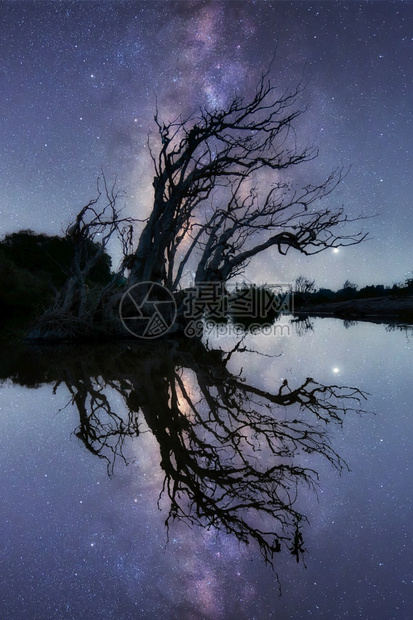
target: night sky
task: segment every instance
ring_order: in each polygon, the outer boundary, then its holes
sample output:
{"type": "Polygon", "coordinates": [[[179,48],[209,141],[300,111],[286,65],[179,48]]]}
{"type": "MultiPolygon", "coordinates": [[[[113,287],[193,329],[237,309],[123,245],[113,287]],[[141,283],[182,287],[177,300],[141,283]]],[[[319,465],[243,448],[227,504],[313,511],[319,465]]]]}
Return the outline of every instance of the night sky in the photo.
{"type": "Polygon", "coordinates": [[[273,72],[274,81],[282,89],[295,85],[301,77],[308,85],[304,95],[309,108],[299,127],[302,142],[317,141],[321,155],[299,175],[306,182],[323,179],[335,165],[351,165],[351,171],[334,196],[332,206],[345,206],[349,214],[377,215],[364,223],[372,239],[357,247],[308,259],[292,254],[285,258],[269,252],[253,263],[246,274],[249,279],[286,282],[301,274],[314,277],[317,285],[339,288],[347,278],[359,285],[402,282],[412,271],[411,242],[413,219],[411,207],[413,83],[411,76],[413,44],[413,4],[408,2],[341,2],[217,1],[51,2],[38,1],[0,3],[0,124],[1,146],[0,173],[0,234],[23,228],[59,235],[81,207],[95,195],[96,178],[102,169],[110,180],[117,176],[119,187],[126,191],[126,211],[141,218],[149,212],[152,194],[152,170],[146,142],[148,133],[156,131],[153,121],[156,98],[161,117],[170,120],[183,112],[195,112],[200,105],[224,106],[235,93],[249,95],[277,49],[273,72]]]}

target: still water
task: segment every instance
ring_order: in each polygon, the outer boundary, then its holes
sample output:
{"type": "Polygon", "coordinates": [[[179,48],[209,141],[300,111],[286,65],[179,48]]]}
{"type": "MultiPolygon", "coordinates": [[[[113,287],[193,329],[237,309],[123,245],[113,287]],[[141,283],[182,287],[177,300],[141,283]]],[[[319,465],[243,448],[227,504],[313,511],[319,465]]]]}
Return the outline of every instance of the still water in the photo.
{"type": "Polygon", "coordinates": [[[4,350],[1,363],[1,540],[0,618],[4,620],[95,619],[245,620],[318,618],[409,619],[413,605],[413,448],[412,333],[367,322],[351,325],[332,319],[315,319],[311,325],[269,335],[248,336],[237,348],[233,336],[210,340],[209,351],[201,346],[154,343],[143,349],[131,343],[110,347],[92,347],[4,350]]]}

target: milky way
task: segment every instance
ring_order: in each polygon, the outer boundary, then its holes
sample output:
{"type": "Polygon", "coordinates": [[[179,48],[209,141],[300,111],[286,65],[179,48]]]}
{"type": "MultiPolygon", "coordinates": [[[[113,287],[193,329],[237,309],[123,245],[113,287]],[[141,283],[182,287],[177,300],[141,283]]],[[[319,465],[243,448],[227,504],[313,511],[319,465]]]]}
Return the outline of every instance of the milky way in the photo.
{"type": "Polygon", "coordinates": [[[155,131],[153,117],[156,104],[163,119],[194,113],[201,106],[224,106],[235,94],[248,95],[277,50],[272,76],[281,91],[303,79],[306,84],[305,101],[309,108],[299,127],[303,142],[316,140],[321,154],[300,180],[307,182],[324,178],[334,165],[352,166],[350,173],[332,199],[334,207],[344,205],[350,214],[377,215],[365,223],[372,239],[362,246],[310,259],[289,255],[287,260],[268,253],[250,267],[247,277],[255,279],[264,273],[266,281],[287,281],[301,274],[315,277],[319,286],[340,287],[347,278],[359,284],[401,282],[411,271],[411,240],[413,217],[411,208],[413,87],[411,77],[413,4],[402,2],[332,2],[201,1],[109,2],[2,2],[0,18],[0,129],[1,141],[0,182],[2,187],[0,229],[3,234],[21,228],[60,234],[82,205],[94,196],[96,176],[103,170],[110,179],[117,175],[119,186],[126,191],[126,209],[133,214],[145,215],[150,207],[152,170],[147,145],[148,134],[155,131]]]}

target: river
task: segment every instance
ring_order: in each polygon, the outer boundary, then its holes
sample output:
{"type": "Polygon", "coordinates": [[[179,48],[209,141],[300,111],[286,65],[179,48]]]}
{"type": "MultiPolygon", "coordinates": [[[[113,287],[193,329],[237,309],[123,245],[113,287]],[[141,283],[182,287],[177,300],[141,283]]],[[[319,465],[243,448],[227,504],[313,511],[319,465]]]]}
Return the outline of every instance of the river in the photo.
{"type": "Polygon", "coordinates": [[[152,344],[142,351],[133,342],[115,346],[4,349],[1,362],[0,461],[1,483],[1,577],[0,618],[4,620],[97,619],[246,620],[324,618],[407,620],[413,607],[412,525],[413,521],[413,331],[371,323],[346,324],[336,319],[313,319],[311,324],[277,333],[248,336],[236,350],[234,336],[210,338],[209,349],[152,344]]]}

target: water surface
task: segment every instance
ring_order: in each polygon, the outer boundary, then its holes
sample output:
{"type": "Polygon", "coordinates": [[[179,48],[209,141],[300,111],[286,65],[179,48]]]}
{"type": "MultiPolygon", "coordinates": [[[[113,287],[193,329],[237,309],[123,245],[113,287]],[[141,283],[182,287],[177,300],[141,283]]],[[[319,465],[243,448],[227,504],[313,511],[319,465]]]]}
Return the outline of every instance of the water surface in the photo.
{"type": "MultiPolygon", "coordinates": [[[[181,352],[179,369],[164,355],[137,359],[133,349],[106,347],[60,351],[44,350],[5,351],[2,362],[1,411],[1,618],[150,619],[305,618],[409,618],[413,602],[412,530],[413,450],[412,336],[407,332],[367,323],[348,326],[335,319],[318,319],[302,334],[249,337],[227,362],[225,373],[219,357],[181,352]],[[248,415],[264,415],[263,395],[298,390],[310,377],[316,385],[337,389],[351,385],[370,395],[360,403],[367,413],[346,412],[342,426],[332,419],[328,424],[299,407],[299,401],[272,408],[281,423],[299,418],[325,432],[318,451],[300,443],[284,457],[290,482],[281,476],[272,488],[269,468],[283,461],[268,448],[257,417],[237,431],[249,459],[248,475],[255,476],[248,489],[230,477],[242,464],[242,453],[235,450],[229,427],[237,417],[214,421],[214,403],[199,399],[199,384],[221,404],[216,411],[232,410],[243,381],[250,387],[248,415]],[[273,555],[273,568],[265,563],[258,539],[242,528],[265,532],[274,526],[259,499],[259,490],[280,501],[277,515],[284,515],[290,539],[281,540],[281,551],[273,555]],[[317,491],[303,481],[294,468],[311,468],[318,477],[317,491]],[[303,540],[294,540],[294,514],[307,515],[309,523],[302,523],[303,540]],[[179,393],[181,417],[175,418],[171,379],[182,383],[179,393]],[[228,436],[219,446],[211,433],[218,426],[228,436]],[[209,424],[198,427],[191,402],[209,424]],[[298,492],[291,506],[286,498],[298,481],[298,492]],[[250,500],[245,516],[235,502],[250,500]],[[175,521],[171,516],[171,498],[175,503],[175,521]],[[237,494],[223,496],[231,487],[237,494]],[[185,416],[190,426],[181,429],[185,416]],[[210,471],[206,484],[203,469],[210,471]]],[[[233,341],[223,338],[209,346],[229,350],[233,341]]],[[[337,400],[338,405],[351,410],[350,402],[337,400]]]]}

